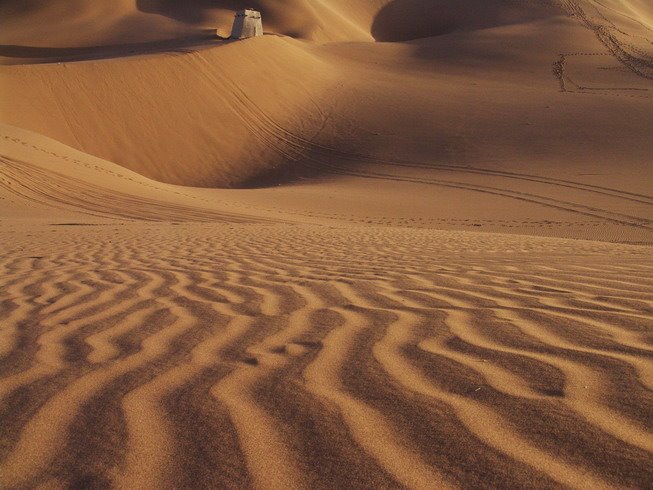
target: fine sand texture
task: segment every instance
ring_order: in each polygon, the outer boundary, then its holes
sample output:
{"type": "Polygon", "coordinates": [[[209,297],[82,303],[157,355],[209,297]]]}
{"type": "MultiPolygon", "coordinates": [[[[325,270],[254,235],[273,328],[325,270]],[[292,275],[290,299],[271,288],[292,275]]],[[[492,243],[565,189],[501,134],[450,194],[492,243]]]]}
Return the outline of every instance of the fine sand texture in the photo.
{"type": "Polygon", "coordinates": [[[653,469],[653,7],[648,0],[268,0],[255,1],[87,0],[0,1],[0,488],[592,488],[651,488],[653,469]],[[224,41],[235,9],[251,6],[262,10],[266,36],[243,41],[224,41]]]}

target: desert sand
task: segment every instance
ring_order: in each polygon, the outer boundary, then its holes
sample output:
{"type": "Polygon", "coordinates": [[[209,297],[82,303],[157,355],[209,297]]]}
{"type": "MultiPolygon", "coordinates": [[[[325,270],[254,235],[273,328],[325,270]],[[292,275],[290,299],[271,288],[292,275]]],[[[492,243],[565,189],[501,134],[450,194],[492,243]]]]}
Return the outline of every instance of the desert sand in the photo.
{"type": "Polygon", "coordinates": [[[653,6],[648,0],[326,0],[194,1],[4,0],[0,12],[0,488],[649,488],[653,479],[653,6]],[[235,9],[252,6],[263,13],[265,36],[239,41],[226,40],[235,9]]]}

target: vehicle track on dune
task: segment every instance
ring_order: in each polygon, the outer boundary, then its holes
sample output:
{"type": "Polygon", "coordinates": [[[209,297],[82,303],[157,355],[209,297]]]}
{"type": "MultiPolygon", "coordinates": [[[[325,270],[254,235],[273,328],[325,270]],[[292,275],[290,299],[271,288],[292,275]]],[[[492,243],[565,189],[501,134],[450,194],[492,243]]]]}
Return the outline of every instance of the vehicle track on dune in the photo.
{"type": "Polygon", "coordinates": [[[650,219],[610,211],[592,206],[569,201],[565,201],[550,197],[540,195],[494,187],[471,184],[456,181],[422,178],[404,177],[394,174],[375,172],[360,172],[349,170],[334,166],[329,166],[333,173],[362,177],[366,178],[423,184],[460,189],[499,196],[561,210],[602,220],[623,225],[653,230],[650,219]]]}
{"type": "Polygon", "coordinates": [[[441,487],[513,485],[551,487],[592,482],[594,487],[643,486],[650,478],[653,343],[648,325],[653,321],[653,263],[646,247],[498,235],[377,227],[263,226],[223,223],[114,228],[84,227],[75,234],[52,233],[49,226],[29,233],[13,232],[14,249],[0,253],[3,356],[0,360],[0,483],[3,487],[87,484],[212,485],[326,487],[338,482],[356,487],[441,487]]]}
{"type": "MultiPolygon", "coordinates": [[[[653,205],[653,196],[613,188],[527,173],[504,171],[478,167],[447,165],[404,161],[396,159],[379,159],[364,154],[350,153],[315,142],[319,134],[301,135],[287,129],[264,111],[224,72],[211,65],[202,51],[184,57],[191,70],[195,64],[202,64],[202,69],[194,70],[206,78],[207,83],[227,87],[231,97],[223,97],[224,106],[236,114],[248,130],[284,159],[287,164],[313,171],[375,179],[406,182],[458,189],[486,194],[547,207],[630,227],[651,230],[650,220],[644,211],[653,205]],[[591,201],[594,197],[610,199],[615,205],[608,207],[584,204],[584,200],[591,201]],[[642,213],[638,215],[620,212],[629,202],[642,206],[642,213]],[[579,193],[578,200],[561,199],[557,196],[563,188],[579,193]],[[518,182],[526,182],[539,186],[541,190],[528,192],[517,188],[518,182]],[[477,176],[492,178],[493,186],[466,180],[477,176]],[[422,172],[419,176],[402,174],[399,170],[422,172]],[[454,174],[456,178],[438,178],[441,173],[454,174]],[[374,171],[369,167],[383,167],[384,171],[374,171]]],[[[102,206],[99,201],[111,201],[101,198],[89,205],[87,197],[94,194],[102,195],[99,190],[69,179],[67,183],[55,174],[45,176],[44,169],[31,167],[23,162],[14,162],[6,158],[0,170],[5,175],[0,182],[6,188],[38,202],[49,200],[61,207],[80,207],[88,213],[102,217],[102,206]],[[11,182],[21,178],[26,181],[19,185],[10,186],[11,182]],[[46,183],[56,178],[58,189],[46,183]],[[29,182],[25,179],[31,172],[33,181],[29,182]],[[21,175],[22,169],[30,169],[25,175],[21,175]]],[[[166,220],[185,219],[204,220],[217,219],[258,221],[252,217],[218,212],[213,210],[202,211],[184,206],[172,206],[116,193],[117,204],[128,206],[135,219],[159,219],[154,216],[166,216],[166,220]]],[[[329,115],[319,111],[314,115],[324,123],[329,115]]],[[[68,160],[70,164],[83,165],[82,160],[68,160]]],[[[309,99],[307,103],[320,107],[319,102],[309,99]]],[[[134,182],[137,180],[121,175],[114,175],[134,182]]],[[[186,195],[183,191],[178,190],[174,194],[186,195]]],[[[15,143],[26,145],[24,140],[15,143]]]]}
{"type": "MultiPolygon", "coordinates": [[[[614,223],[651,230],[650,219],[559,198],[555,196],[512,189],[508,186],[493,186],[455,180],[437,178],[437,172],[459,173],[463,179],[466,175],[479,175],[507,181],[529,182],[557,188],[563,188],[612,198],[616,201],[637,203],[647,207],[653,207],[653,196],[629,192],[623,190],[531,174],[462,166],[420,163],[397,160],[377,159],[368,155],[349,153],[314,142],[312,138],[318,136],[303,137],[285,128],[266,113],[225,73],[209,69],[201,70],[213,83],[228,87],[235,98],[223,100],[241,119],[251,132],[261,138],[272,149],[294,165],[321,172],[375,179],[389,180],[439,186],[489,194],[557,209],[614,223]],[[376,172],[368,169],[369,165],[420,170],[436,175],[410,177],[394,172],[376,172]],[[344,160],[351,165],[335,164],[333,160],[344,160]],[[361,169],[361,164],[367,164],[365,169],[361,169]]],[[[208,64],[201,52],[194,55],[204,65],[208,64]]],[[[321,114],[322,121],[328,116],[321,114]]]]}
{"type": "MultiPolygon", "coordinates": [[[[634,74],[644,79],[653,80],[653,52],[646,50],[634,45],[630,42],[623,40],[631,36],[628,32],[621,31],[600,9],[610,10],[599,2],[592,0],[589,4],[596,11],[595,15],[589,15],[580,2],[573,0],[564,0],[561,4],[568,14],[594,33],[599,41],[613,57],[634,74]]],[[[651,40],[645,37],[644,41],[650,44],[651,40]]]]}
{"type": "MultiPolygon", "coordinates": [[[[619,189],[593,185],[569,180],[548,177],[532,174],[495,170],[478,167],[422,163],[396,159],[381,159],[363,154],[350,153],[331,147],[320,144],[314,141],[319,131],[311,138],[302,137],[287,129],[273,119],[264,111],[232,80],[224,73],[219,73],[220,78],[215,82],[230,87],[230,92],[237,95],[237,112],[248,115],[242,119],[253,125],[251,127],[268,136],[265,141],[270,142],[277,140],[290,146],[296,153],[284,153],[295,160],[306,153],[312,156],[312,160],[321,160],[312,155],[331,159],[335,157],[340,157],[353,163],[360,163],[383,164],[401,167],[438,170],[449,170],[457,172],[503,177],[511,179],[540,183],[572,189],[596,193],[653,206],[653,195],[638,194],[619,189]]],[[[320,113],[321,120],[326,120],[328,116],[320,113]]],[[[314,105],[319,108],[319,103],[314,105]]],[[[203,53],[197,53],[201,57],[203,53]]]]}
{"type": "Polygon", "coordinates": [[[10,193],[26,200],[65,211],[73,211],[92,216],[106,218],[117,218],[126,220],[163,221],[210,221],[217,220],[237,223],[244,222],[260,222],[266,219],[245,215],[218,211],[207,205],[204,210],[201,202],[194,206],[182,203],[176,204],[165,199],[149,198],[135,193],[130,194],[66,175],[23,161],[16,161],[6,158],[0,158],[0,186],[10,193]]]}

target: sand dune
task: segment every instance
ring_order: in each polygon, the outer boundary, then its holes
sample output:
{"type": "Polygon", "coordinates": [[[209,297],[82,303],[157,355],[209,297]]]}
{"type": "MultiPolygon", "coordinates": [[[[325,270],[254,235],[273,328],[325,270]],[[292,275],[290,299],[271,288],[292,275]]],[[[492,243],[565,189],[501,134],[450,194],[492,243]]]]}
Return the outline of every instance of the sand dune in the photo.
{"type": "Polygon", "coordinates": [[[645,0],[558,1],[262,0],[247,4],[262,9],[268,35],[240,42],[221,41],[207,29],[228,26],[240,2],[143,0],[46,2],[5,0],[0,5],[0,488],[647,488],[653,480],[653,254],[652,135],[653,125],[653,7],[645,0]]]}
{"type": "Polygon", "coordinates": [[[402,227],[484,231],[650,244],[653,240],[650,211],[653,204],[652,195],[566,179],[472,167],[440,166],[426,168],[401,162],[387,163],[372,170],[331,167],[331,177],[307,179],[289,186],[240,190],[225,190],[182,187],[154,181],[111,162],[94,157],[32,132],[0,124],[0,152],[2,181],[0,196],[3,200],[2,217],[52,221],[52,208],[60,218],[87,221],[93,218],[157,221],[178,221],[283,222],[398,226],[402,227]]]}
{"type": "Polygon", "coordinates": [[[235,0],[210,1],[198,0],[179,2],[167,0],[122,0],[108,4],[94,0],[52,1],[34,1],[26,3],[19,0],[4,0],[0,5],[0,11],[3,21],[3,31],[0,35],[3,44],[53,47],[73,47],[153,41],[191,35],[209,28],[218,29],[220,34],[225,36],[230,33],[234,10],[252,6],[262,11],[265,16],[266,31],[279,34],[322,42],[329,41],[372,41],[370,29],[375,15],[390,0],[320,0],[316,1],[300,0],[265,0],[246,2],[235,0]]]}
{"type": "Polygon", "coordinates": [[[11,238],[12,250],[3,252],[4,304],[1,395],[3,400],[2,486],[7,487],[101,483],[153,486],[211,485],[300,486],[515,486],[646,486],[650,479],[651,343],[652,263],[649,249],[596,243],[390,228],[313,227],[230,225],[107,224],[83,227],[42,225],[26,231],[4,227],[3,240],[11,238]]]}
{"type": "MultiPolygon", "coordinates": [[[[3,125],[2,162],[2,255],[0,386],[1,413],[0,486],[9,487],[103,485],[161,487],[199,486],[306,487],[454,487],[645,486],[651,477],[651,430],[653,263],[649,246],[441,230],[388,213],[382,223],[363,220],[364,205],[350,218],[279,208],[283,200],[305,202],[301,185],[276,192],[195,189],[159,183],[30,132],[3,125]]],[[[352,176],[338,188],[362,192],[352,176]]]]}
{"type": "Polygon", "coordinates": [[[16,96],[3,100],[1,121],[44,134],[83,151],[120,164],[150,178],[178,184],[213,187],[260,185],[262,179],[330,172],[334,166],[350,169],[366,164],[402,161],[427,167],[441,165],[482,167],[549,177],[565,173],[595,181],[596,185],[648,188],[637,176],[647,169],[653,148],[649,135],[652,122],[650,30],[645,23],[636,24],[612,8],[592,9],[586,5],[508,8],[505,2],[483,3],[494,15],[456,25],[454,32],[404,43],[334,43],[323,45],[274,36],[238,43],[192,39],[158,45],[101,48],[100,52],[56,49],[45,52],[5,51],[5,61],[22,65],[0,67],[0,85],[16,96]],[[105,55],[112,59],[74,63],[64,61],[105,55]],[[615,175],[613,161],[619,161],[619,174],[615,175]]]}
{"type": "Polygon", "coordinates": [[[504,25],[517,24],[561,14],[560,5],[555,2],[526,1],[518,2],[508,2],[501,0],[493,0],[483,1],[477,0],[461,3],[454,0],[438,0],[431,2],[427,7],[422,0],[396,0],[387,3],[377,14],[371,28],[371,33],[377,41],[405,41],[444,35],[459,31],[467,31],[490,28],[504,25]]]}

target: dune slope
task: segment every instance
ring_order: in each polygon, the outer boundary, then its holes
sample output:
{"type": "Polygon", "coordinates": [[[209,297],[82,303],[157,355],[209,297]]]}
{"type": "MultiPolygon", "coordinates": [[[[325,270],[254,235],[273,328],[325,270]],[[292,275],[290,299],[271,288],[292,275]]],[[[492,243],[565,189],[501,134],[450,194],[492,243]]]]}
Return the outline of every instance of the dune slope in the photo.
{"type": "Polygon", "coordinates": [[[180,2],[165,0],[122,0],[109,4],[94,0],[52,1],[34,0],[27,2],[20,0],[3,0],[0,4],[0,14],[3,29],[0,38],[1,44],[53,47],[75,47],[150,41],[196,35],[207,29],[217,29],[221,35],[229,35],[235,10],[252,7],[261,10],[264,16],[266,31],[320,42],[353,40],[366,41],[372,40],[370,29],[375,13],[390,0],[264,0],[245,2],[238,0],[195,0],[180,2]]]}
{"type": "Polygon", "coordinates": [[[427,229],[408,223],[363,223],[282,213],[237,191],[204,190],[161,184],[29,132],[3,126],[0,203],[7,212],[0,222],[2,286],[0,297],[0,486],[257,487],[445,487],[644,487],[651,478],[652,343],[653,261],[649,246],[427,229]]]}
{"type": "Polygon", "coordinates": [[[236,43],[192,40],[108,48],[103,51],[64,49],[9,52],[4,60],[12,65],[0,67],[0,84],[16,97],[3,99],[0,119],[8,124],[36,131],[155,179],[178,184],[225,187],[251,185],[270,175],[330,172],[334,165],[351,169],[369,164],[404,161],[424,166],[485,164],[498,169],[551,176],[561,171],[614,183],[614,161],[618,159],[624,186],[637,185],[642,180],[632,177],[647,167],[653,144],[648,136],[653,125],[650,32],[644,12],[640,24],[613,5],[591,8],[583,2],[520,4],[502,1],[466,3],[468,10],[481,12],[467,17],[466,10],[441,1],[436,9],[455,14],[444,31],[422,15],[428,29],[422,32],[411,24],[418,3],[412,2],[404,21],[391,2],[376,15],[377,25],[388,9],[397,23],[382,28],[390,38],[405,38],[401,30],[432,36],[405,43],[334,43],[322,45],[273,36],[236,43]],[[95,56],[111,56],[108,60],[92,61],[95,56]]]}

